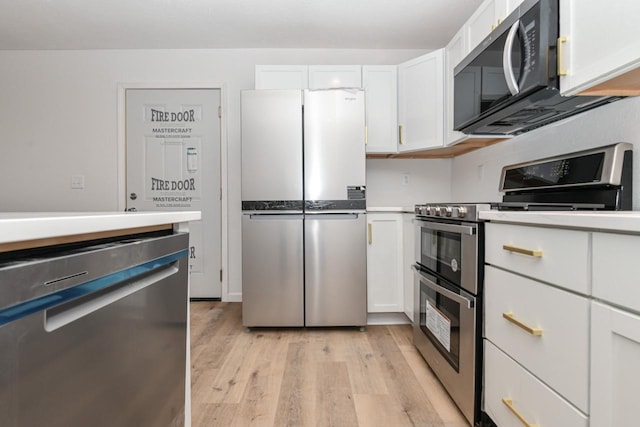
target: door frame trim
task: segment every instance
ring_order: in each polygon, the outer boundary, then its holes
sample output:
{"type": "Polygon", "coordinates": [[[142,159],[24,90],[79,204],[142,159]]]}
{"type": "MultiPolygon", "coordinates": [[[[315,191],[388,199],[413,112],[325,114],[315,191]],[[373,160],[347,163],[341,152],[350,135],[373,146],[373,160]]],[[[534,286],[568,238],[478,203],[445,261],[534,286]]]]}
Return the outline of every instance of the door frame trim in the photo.
{"type": "Polygon", "coordinates": [[[220,100],[222,112],[220,123],[220,181],[222,196],[220,209],[221,217],[221,267],[224,272],[221,283],[221,301],[237,300],[229,295],[228,278],[229,267],[228,258],[228,175],[227,154],[228,150],[226,114],[227,108],[227,89],[225,83],[209,82],[186,82],[171,81],[167,82],[117,82],[117,121],[118,125],[117,134],[117,178],[118,196],[117,205],[119,211],[125,211],[126,205],[126,89],[216,89],[220,91],[220,100]]]}

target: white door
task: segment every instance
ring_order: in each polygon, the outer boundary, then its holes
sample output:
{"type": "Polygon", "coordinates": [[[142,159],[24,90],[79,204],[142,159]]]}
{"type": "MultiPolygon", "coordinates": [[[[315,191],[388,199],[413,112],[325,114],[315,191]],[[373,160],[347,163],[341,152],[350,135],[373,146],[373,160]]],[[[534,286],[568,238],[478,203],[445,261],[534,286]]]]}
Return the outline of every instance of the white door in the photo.
{"type": "Polygon", "coordinates": [[[202,220],[190,224],[190,250],[189,263],[191,275],[190,298],[221,298],[221,240],[220,125],[219,109],[220,103],[220,89],[126,89],[126,185],[127,209],[139,211],[198,210],[202,212],[202,220]]]}

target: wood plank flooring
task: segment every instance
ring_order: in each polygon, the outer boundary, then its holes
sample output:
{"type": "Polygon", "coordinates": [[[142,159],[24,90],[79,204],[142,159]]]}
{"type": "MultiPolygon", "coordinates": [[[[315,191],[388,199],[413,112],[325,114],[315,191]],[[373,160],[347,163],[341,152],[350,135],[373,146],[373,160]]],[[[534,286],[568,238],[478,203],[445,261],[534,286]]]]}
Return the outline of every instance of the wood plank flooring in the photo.
{"type": "Polygon", "coordinates": [[[230,426],[385,426],[469,427],[465,420],[412,344],[411,325],[368,326],[364,333],[355,328],[309,328],[273,329],[258,328],[246,333],[241,320],[241,303],[191,302],[192,408],[192,427],[230,426]]]}

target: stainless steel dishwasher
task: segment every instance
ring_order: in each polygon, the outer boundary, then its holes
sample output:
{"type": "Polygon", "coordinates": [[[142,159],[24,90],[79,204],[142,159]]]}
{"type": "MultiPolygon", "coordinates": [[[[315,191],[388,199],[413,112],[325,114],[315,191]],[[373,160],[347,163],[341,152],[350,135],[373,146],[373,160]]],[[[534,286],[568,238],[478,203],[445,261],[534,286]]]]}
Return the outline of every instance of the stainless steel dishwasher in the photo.
{"type": "Polygon", "coordinates": [[[4,254],[0,261],[0,416],[2,426],[79,426],[182,426],[184,422],[187,303],[187,260],[188,234],[154,235],[138,235],[115,241],[103,241],[39,251],[33,250],[4,254]]]}

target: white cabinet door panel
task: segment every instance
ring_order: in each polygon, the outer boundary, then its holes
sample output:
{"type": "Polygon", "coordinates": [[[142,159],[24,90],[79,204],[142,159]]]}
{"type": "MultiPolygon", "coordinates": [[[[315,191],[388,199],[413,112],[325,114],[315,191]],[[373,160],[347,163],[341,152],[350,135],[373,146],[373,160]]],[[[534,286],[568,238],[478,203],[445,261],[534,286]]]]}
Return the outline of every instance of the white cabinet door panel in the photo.
{"type": "Polygon", "coordinates": [[[402,214],[388,213],[371,213],[367,214],[368,228],[367,263],[367,288],[368,312],[404,312],[402,258],[403,254],[402,237],[402,214]]]}
{"type": "Polygon", "coordinates": [[[441,147],[444,141],[444,48],[398,65],[399,88],[398,113],[400,130],[399,151],[414,151],[423,149],[441,147]]]}
{"type": "Polygon", "coordinates": [[[601,303],[593,302],[592,308],[591,377],[591,427],[633,426],[638,425],[638,396],[640,396],[640,316],[616,309],[601,303]]]}
{"type": "Polygon", "coordinates": [[[640,252],[640,236],[595,232],[593,236],[593,296],[640,312],[640,264],[637,259],[640,252]]]}
{"type": "Polygon", "coordinates": [[[362,73],[360,65],[309,65],[309,89],[345,88],[347,87],[362,88],[362,73]]]}
{"type": "Polygon", "coordinates": [[[308,67],[305,65],[255,65],[255,89],[308,89],[308,67]]]}
{"type": "Polygon", "coordinates": [[[396,153],[398,140],[397,117],[397,66],[363,66],[362,70],[366,107],[367,144],[366,153],[396,153]]]}
{"type": "Polygon", "coordinates": [[[560,79],[560,88],[563,95],[571,95],[603,82],[640,66],[640,27],[637,20],[640,15],[640,1],[604,1],[560,0],[560,35],[567,39],[563,46],[562,63],[568,74],[560,79]],[[597,27],[602,31],[594,31],[597,27]]]}

